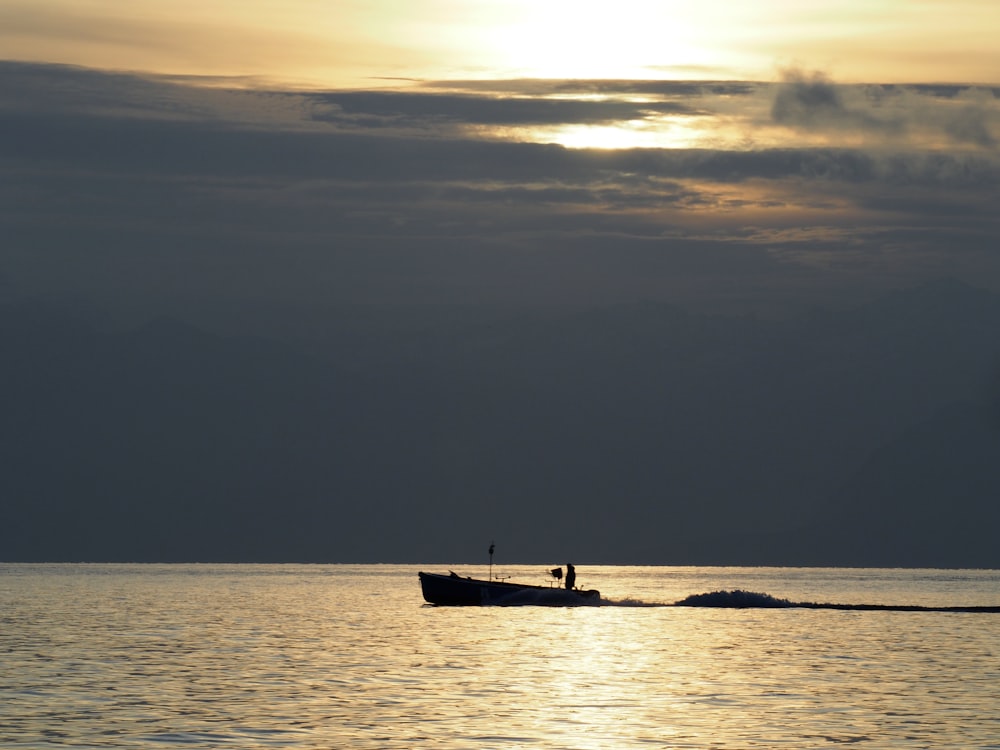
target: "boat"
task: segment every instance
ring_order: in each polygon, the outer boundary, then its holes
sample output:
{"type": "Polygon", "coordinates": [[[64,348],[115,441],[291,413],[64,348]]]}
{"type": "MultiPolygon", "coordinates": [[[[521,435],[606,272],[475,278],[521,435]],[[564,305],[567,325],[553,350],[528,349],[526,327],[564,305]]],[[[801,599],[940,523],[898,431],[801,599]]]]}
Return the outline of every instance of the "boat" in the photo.
{"type": "Polygon", "coordinates": [[[510,606],[527,605],[560,606],[596,605],[601,603],[599,590],[591,589],[585,590],[551,585],[547,586],[517,583],[498,579],[486,580],[460,576],[450,570],[448,574],[442,574],[422,572],[418,573],[424,599],[430,604],[446,606],[476,606],[489,605],[510,606]]]}

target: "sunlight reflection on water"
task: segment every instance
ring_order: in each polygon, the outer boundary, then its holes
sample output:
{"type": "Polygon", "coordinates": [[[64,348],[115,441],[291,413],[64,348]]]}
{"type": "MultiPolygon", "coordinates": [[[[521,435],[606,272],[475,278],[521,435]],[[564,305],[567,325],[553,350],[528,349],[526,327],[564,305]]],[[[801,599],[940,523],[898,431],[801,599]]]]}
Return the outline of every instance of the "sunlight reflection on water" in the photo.
{"type": "MultiPolygon", "coordinates": [[[[0,566],[0,640],[4,677],[0,690],[0,743],[5,747],[72,747],[409,748],[414,747],[673,748],[822,747],[850,742],[869,747],[996,747],[1000,731],[999,614],[638,607],[437,608],[422,605],[414,566],[0,566]]],[[[1000,604],[1000,574],[995,571],[886,571],[587,567],[580,570],[581,583],[617,600],[630,596],[645,602],[670,602],[692,593],[736,587],[798,600],[934,604],[1000,604]]],[[[512,566],[515,579],[530,580],[536,568],[512,566]]]]}

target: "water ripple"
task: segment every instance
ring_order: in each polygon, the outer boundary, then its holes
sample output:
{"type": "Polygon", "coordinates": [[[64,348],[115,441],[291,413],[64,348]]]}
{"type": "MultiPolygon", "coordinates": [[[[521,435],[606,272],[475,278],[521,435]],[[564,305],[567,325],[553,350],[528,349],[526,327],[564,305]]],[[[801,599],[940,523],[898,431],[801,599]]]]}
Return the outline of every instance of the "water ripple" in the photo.
{"type": "Polygon", "coordinates": [[[628,606],[590,608],[438,608],[421,606],[414,568],[406,566],[38,566],[5,576],[0,605],[6,621],[0,635],[4,680],[0,687],[0,744],[5,748],[133,748],[198,747],[281,748],[536,748],[810,748],[837,745],[955,748],[996,747],[1000,729],[995,707],[1000,704],[1000,617],[934,612],[951,598],[966,606],[993,606],[1000,598],[996,573],[940,582],[932,572],[882,573],[737,570],[696,572],[674,569],[602,569],[591,572],[614,601],[678,601],[678,583],[695,591],[774,590],[790,601],[917,603],[926,609],[725,608],[628,606]]]}

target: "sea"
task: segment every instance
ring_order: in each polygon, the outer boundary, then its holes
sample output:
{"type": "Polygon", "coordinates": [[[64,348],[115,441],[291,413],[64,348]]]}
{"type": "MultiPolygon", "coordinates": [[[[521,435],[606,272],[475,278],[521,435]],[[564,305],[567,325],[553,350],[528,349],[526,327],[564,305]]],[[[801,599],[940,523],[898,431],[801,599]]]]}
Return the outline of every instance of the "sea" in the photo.
{"type": "MultiPolygon", "coordinates": [[[[1000,570],[955,570],[605,566],[577,563],[577,585],[601,590],[600,606],[437,607],[424,604],[417,570],[487,577],[485,565],[0,564],[0,748],[290,748],[583,749],[672,748],[1000,748],[1000,611],[942,611],[936,607],[1000,607],[1000,570]],[[747,592],[796,603],[899,606],[895,609],[671,605],[690,596],[715,592],[747,592]]],[[[544,582],[550,565],[494,565],[493,574],[528,583],[544,582]]]]}

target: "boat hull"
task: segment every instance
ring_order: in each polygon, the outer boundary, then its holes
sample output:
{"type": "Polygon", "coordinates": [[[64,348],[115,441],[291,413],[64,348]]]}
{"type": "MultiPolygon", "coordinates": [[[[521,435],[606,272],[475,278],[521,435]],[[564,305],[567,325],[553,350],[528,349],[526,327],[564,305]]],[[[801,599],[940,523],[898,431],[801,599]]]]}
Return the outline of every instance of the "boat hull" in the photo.
{"type": "Polygon", "coordinates": [[[529,605],[568,606],[600,603],[600,593],[595,590],[569,590],[562,588],[513,583],[504,581],[489,581],[458,576],[453,573],[447,575],[418,572],[424,599],[431,604],[443,606],[506,606],[529,605]]]}

